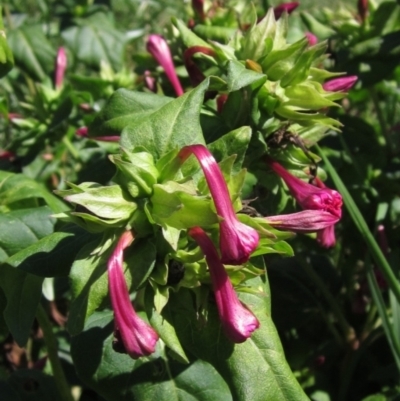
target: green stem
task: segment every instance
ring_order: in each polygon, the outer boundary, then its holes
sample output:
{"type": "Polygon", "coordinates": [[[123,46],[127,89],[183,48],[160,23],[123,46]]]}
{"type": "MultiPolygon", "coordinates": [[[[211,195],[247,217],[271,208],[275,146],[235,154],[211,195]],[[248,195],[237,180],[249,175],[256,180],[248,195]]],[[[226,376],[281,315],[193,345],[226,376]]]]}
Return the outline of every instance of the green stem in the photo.
{"type": "Polygon", "coordinates": [[[43,335],[45,343],[47,350],[49,360],[51,365],[54,378],[62,401],[74,401],[68,384],[62,368],[60,360],[58,356],[58,346],[57,341],[55,336],[49,319],[47,314],[45,310],[41,304],[39,304],[36,315],[39,325],[43,331],[43,335]]]}
{"type": "Polygon", "coordinates": [[[319,276],[305,259],[299,258],[299,261],[306,273],[317,287],[320,291],[321,294],[329,305],[334,314],[338,320],[338,324],[339,324],[344,334],[346,339],[346,343],[352,344],[357,340],[356,336],[355,331],[351,325],[347,321],[343,314],[341,309],[335,299],[332,295],[329,290],[319,276]]]}
{"type": "Polygon", "coordinates": [[[380,106],[378,96],[375,90],[376,89],[371,89],[370,92],[371,96],[375,109],[383,137],[385,138],[386,146],[390,153],[392,153],[394,148],[393,149],[393,144],[387,129],[385,118],[383,114],[382,110],[380,106]]]}
{"type": "Polygon", "coordinates": [[[78,151],[75,148],[67,136],[64,136],[62,139],[63,144],[64,144],[69,151],[76,160],[78,160],[80,159],[78,151]]]}
{"type": "Polygon", "coordinates": [[[390,288],[393,292],[398,302],[400,302],[400,285],[388,262],[375,239],[361,213],[343,182],[330,162],[322,150],[318,145],[315,145],[319,154],[322,158],[325,164],[326,168],[335,184],[337,189],[343,197],[344,203],[352,219],[368,247],[371,254],[376,264],[384,276],[390,288]]]}

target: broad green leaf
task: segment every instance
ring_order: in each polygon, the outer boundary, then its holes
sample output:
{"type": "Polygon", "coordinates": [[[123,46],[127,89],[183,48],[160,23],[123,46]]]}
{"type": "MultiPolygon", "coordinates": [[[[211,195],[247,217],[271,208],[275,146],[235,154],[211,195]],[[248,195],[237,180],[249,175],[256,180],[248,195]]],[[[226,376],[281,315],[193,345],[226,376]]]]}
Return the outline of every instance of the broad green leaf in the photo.
{"type": "Polygon", "coordinates": [[[55,219],[51,217],[52,211],[46,206],[36,208],[15,210],[5,214],[0,214],[0,263],[5,261],[9,257],[37,242],[40,239],[52,233],[54,228],[55,219]]]}
{"type": "Polygon", "coordinates": [[[25,346],[29,336],[36,312],[37,307],[41,299],[43,278],[25,272],[3,264],[0,267],[0,284],[7,299],[7,304],[4,313],[4,318],[9,329],[15,340],[21,348],[25,346]]]}
{"type": "Polygon", "coordinates": [[[84,192],[66,196],[65,199],[69,202],[82,206],[100,218],[109,219],[119,219],[123,220],[128,219],[137,208],[137,206],[123,190],[119,185],[111,185],[109,186],[95,186],[85,189],[84,192]]]}
{"type": "Polygon", "coordinates": [[[149,204],[149,210],[154,221],[162,226],[168,225],[177,229],[187,229],[194,226],[209,226],[218,222],[217,214],[212,210],[210,198],[198,195],[195,188],[184,184],[179,184],[173,181],[170,181],[164,184],[158,184],[154,185],[151,200],[151,207],[149,204]]]}
{"type": "Polygon", "coordinates": [[[27,272],[43,277],[52,277],[67,276],[74,260],[80,248],[88,241],[94,237],[92,235],[77,226],[65,226],[62,231],[53,233],[43,238],[26,248],[21,250],[3,262],[19,270],[27,272]]]}
{"type": "Polygon", "coordinates": [[[30,202],[30,207],[37,206],[36,198],[40,198],[51,208],[54,213],[60,212],[68,210],[68,206],[61,200],[48,191],[45,186],[22,174],[12,174],[0,171],[0,211],[2,207],[12,209],[17,208],[18,210],[21,201],[31,200],[34,202],[30,202]]]}
{"type": "Polygon", "coordinates": [[[172,321],[171,314],[172,312],[168,304],[164,307],[161,314],[154,310],[153,305],[154,292],[152,291],[146,290],[146,306],[148,307],[146,311],[149,317],[149,320],[152,326],[157,332],[166,345],[172,352],[171,356],[181,363],[189,363],[188,357],[186,355],[182,347],[176,334],[175,328],[170,322],[172,321]]]}
{"type": "Polygon", "coordinates": [[[29,74],[33,79],[42,81],[48,78],[49,72],[53,70],[56,54],[51,44],[43,32],[42,25],[24,25],[14,30],[10,30],[8,34],[8,41],[14,55],[16,65],[29,74]]]}
{"type": "Polygon", "coordinates": [[[217,162],[219,162],[231,155],[237,155],[231,172],[238,173],[242,167],[243,160],[250,141],[252,132],[250,127],[244,126],[228,133],[223,136],[217,140],[208,145],[209,150],[211,151],[217,162]]]}
{"type": "Polygon", "coordinates": [[[174,149],[179,148],[191,144],[204,144],[204,140],[199,121],[199,116],[205,93],[209,84],[209,79],[207,79],[196,88],[174,100],[168,103],[156,111],[139,120],[138,122],[129,124],[123,131],[121,137],[121,145],[129,150],[137,146],[141,146],[147,149],[157,161],[163,155],[174,149]]]}
{"type": "Polygon", "coordinates": [[[241,344],[233,344],[223,334],[217,311],[213,305],[209,305],[207,317],[207,323],[198,318],[197,311],[193,308],[194,302],[191,293],[187,290],[182,289],[176,294],[171,293],[170,300],[170,307],[174,311],[172,323],[185,350],[213,365],[229,385],[234,401],[263,401],[267,400],[282,401],[304,401],[308,400],[285,360],[285,356],[277,333],[270,314],[270,298],[268,286],[261,278],[255,278],[246,282],[254,289],[254,293],[240,293],[239,297],[256,315],[260,322],[260,328],[253,333],[252,337],[241,344]]]}
{"type": "Polygon", "coordinates": [[[233,401],[229,388],[213,366],[206,362],[200,360],[192,361],[189,365],[179,363],[157,351],[152,357],[133,360],[129,356],[115,352],[112,348],[112,336],[113,328],[111,312],[96,312],[89,320],[84,332],[73,338],[71,352],[78,375],[83,381],[108,401],[143,400],[172,401],[233,401]]]}
{"type": "Polygon", "coordinates": [[[13,389],[13,394],[15,391],[16,397],[14,398],[3,398],[3,393],[0,386],[1,401],[51,401],[60,400],[60,394],[58,391],[54,377],[44,373],[37,369],[19,369],[11,374],[6,383],[13,389]]]}
{"type": "Polygon", "coordinates": [[[76,19],[76,25],[62,32],[62,36],[68,46],[75,54],[78,60],[82,61],[95,68],[99,68],[102,62],[107,64],[112,67],[115,71],[119,70],[122,64],[123,49],[127,39],[125,35],[116,29],[110,15],[100,12],[98,12],[84,19],[76,19]]]}
{"type": "Polygon", "coordinates": [[[120,134],[127,125],[136,121],[152,113],[173,100],[172,98],[161,96],[155,94],[133,91],[122,88],[114,92],[107,102],[103,109],[97,115],[89,127],[89,135],[93,136],[112,135],[120,134]]]}

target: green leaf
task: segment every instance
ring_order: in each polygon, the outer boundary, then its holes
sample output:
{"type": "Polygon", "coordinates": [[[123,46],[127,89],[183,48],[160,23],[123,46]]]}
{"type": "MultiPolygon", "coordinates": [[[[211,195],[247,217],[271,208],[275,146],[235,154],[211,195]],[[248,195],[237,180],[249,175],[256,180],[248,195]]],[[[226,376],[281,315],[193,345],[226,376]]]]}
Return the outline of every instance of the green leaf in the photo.
{"type": "Polygon", "coordinates": [[[186,355],[182,347],[176,334],[175,328],[173,326],[170,322],[172,321],[171,315],[172,311],[170,309],[168,304],[164,307],[160,315],[153,307],[154,292],[146,290],[146,305],[147,309],[146,311],[149,317],[149,320],[152,326],[157,332],[166,345],[172,352],[171,356],[179,362],[187,364],[189,363],[188,357],[186,355]]]}
{"type": "Polygon", "coordinates": [[[121,88],[114,92],[107,102],[103,109],[97,115],[89,127],[89,136],[113,135],[120,134],[126,126],[152,113],[173,100],[173,98],[171,98],[150,93],[131,91],[121,88]]]}
{"type": "Polygon", "coordinates": [[[227,64],[226,69],[226,73],[227,91],[232,92],[253,84],[257,87],[262,85],[267,79],[266,75],[247,69],[243,64],[238,61],[234,60],[230,60],[227,64]]]}
{"type": "Polygon", "coordinates": [[[208,145],[209,150],[211,151],[217,162],[219,162],[231,155],[237,155],[233,166],[232,172],[237,173],[241,170],[243,161],[251,138],[252,131],[250,127],[244,126],[228,133],[223,136],[217,140],[208,145]]]}
{"type": "Polygon", "coordinates": [[[37,206],[36,198],[42,198],[46,204],[51,208],[54,213],[60,212],[68,210],[68,206],[62,201],[51,193],[41,184],[30,178],[29,178],[22,174],[13,174],[1,171],[0,172],[0,208],[4,207],[12,209],[18,209],[21,201],[30,200],[34,201],[30,203],[29,207],[37,206]]]}
{"type": "Polygon", "coordinates": [[[77,226],[67,226],[60,232],[56,232],[45,237],[24,249],[16,253],[5,261],[4,263],[19,270],[27,272],[43,277],[54,277],[67,276],[71,267],[72,263],[80,248],[86,243],[94,237],[84,230],[77,226]]]}
{"type": "Polygon", "coordinates": [[[130,200],[126,193],[122,189],[119,185],[101,186],[93,186],[91,188],[87,188],[83,193],[78,193],[66,196],[65,199],[69,202],[82,206],[97,216],[106,219],[119,219],[123,220],[128,219],[137,208],[137,204],[130,200]]]}
{"type": "Polygon", "coordinates": [[[199,120],[199,116],[205,93],[209,85],[209,79],[207,79],[196,88],[174,100],[168,103],[156,111],[134,123],[129,124],[123,131],[121,137],[121,145],[129,150],[137,146],[141,146],[147,149],[157,161],[163,155],[174,149],[181,148],[186,145],[193,144],[204,144],[204,140],[199,120]]]}
{"type": "Polygon", "coordinates": [[[14,64],[14,58],[11,50],[7,42],[6,35],[2,19],[2,9],[0,5],[0,78],[4,76],[13,68],[14,64]]]}
{"type": "Polygon", "coordinates": [[[255,331],[250,339],[241,344],[233,344],[223,334],[217,311],[214,305],[209,305],[206,324],[198,316],[197,312],[193,306],[194,302],[189,290],[181,289],[178,294],[171,293],[169,304],[173,312],[173,324],[184,349],[196,356],[212,364],[229,385],[234,401],[264,401],[268,399],[276,401],[308,401],[308,397],[304,393],[285,360],[285,356],[276,330],[270,316],[270,301],[268,285],[259,278],[255,278],[246,282],[253,289],[253,293],[240,293],[239,297],[256,315],[260,322],[260,328],[255,331]]]}
{"type": "Polygon", "coordinates": [[[0,267],[0,284],[7,299],[7,304],[4,313],[4,318],[9,329],[15,340],[21,348],[25,346],[29,336],[36,312],[37,307],[41,299],[43,278],[22,271],[3,264],[0,267]]]}
{"type": "Polygon", "coordinates": [[[163,355],[158,350],[152,357],[133,360],[127,355],[116,353],[112,348],[112,336],[113,328],[111,312],[97,312],[89,320],[84,332],[72,339],[71,352],[78,375],[83,381],[108,401],[139,400],[178,401],[233,401],[228,387],[216,370],[209,363],[199,360],[193,361],[188,365],[183,365],[163,355]]]}
{"type": "Polygon", "coordinates": [[[257,15],[254,9],[254,23],[251,28],[247,31],[245,36],[242,41],[242,49],[241,59],[249,59],[257,62],[268,53],[271,49],[276,30],[276,23],[273,9],[271,7],[267,14],[260,22],[256,24],[257,19],[257,15]],[[266,45],[268,42],[270,45],[266,45]]]}
{"type": "Polygon", "coordinates": [[[179,184],[173,181],[169,181],[164,184],[158,184],[153,187],[153,194],[151,198],[151,206],[149,206],[149,210],[154,221],[162,226],[168,225],[177,229],[187,229],[194,226],[199,226],[203,227],[218,223],[218,219],[216,214],[211,207],[211,202],[208,197],[200,196],[196,193],[196,188],[188,185],[188,183],[184,184],[179,184]]]}
{"type": "Polygon", "coordinates": [[[179,31],[183,42],[186,47],[189,48],[195,46],[199,46],[209,48],[213,48],[208,43],[199,37],[191,30],[186,26],[186,24],[179,20],[175,18],[172,18],[172,22],[179,31]]]}
{"type": "Polygon", "coordinates": [[[8,41],[14,55],[16,65],[29,74],[33,78],[36,80],[42,81],[48,78],[48,74],[53,70],[56,54],[51,44],[43,32],[42,25],[22,25],[20,28],[9,31],[8,41]]]}
{"type": "Polygon", "coordinates": [[[54,228],[55,219],[50,216],[52,211],[46,206],[30,209],[23,209],[10,212],[6,214],[0,214],[0,227],[5,228],[0,230],[0,263],[5,261],[9,257],[35,243],[40,239],[52,233],[54,228]]]}
{"type": "Polygon", "coordinates": [[[98,12],[84,19],[76,19],[77,26],[72,27],[62,32],[62,36],[68,46],[75,54],[78,60],[82,61],[95,68],[99,68],[102,62],[107,64],[117,71],[122,67],[122,60],[123,50],[127,39],[125,35],[116,29],[110,15],[100,12],[98,12]]]}

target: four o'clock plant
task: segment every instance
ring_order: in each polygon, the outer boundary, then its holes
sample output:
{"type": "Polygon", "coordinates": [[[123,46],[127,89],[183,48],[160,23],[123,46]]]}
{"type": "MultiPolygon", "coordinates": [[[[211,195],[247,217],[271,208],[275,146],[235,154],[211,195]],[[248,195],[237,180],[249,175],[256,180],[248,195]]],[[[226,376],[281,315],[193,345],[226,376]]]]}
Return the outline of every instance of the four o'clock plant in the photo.
{"type": "MultiPolygon", "coordinates": [[[[97,241],[89,251],[97,273],[101,270],[101,261],[106,260],[108,291],[101,293],[84,313],[73,312],[71,318],[80,331],[96,310],[112,309],[114,331],[110,337],[115,349],[126,352],[132,359],[142,361],[171,360],[190,362],[193,357],[203,357],[199,349],[206,339],[229,344],[230,352],[225,358],[235,358],[252,344],[261,349],[262,339],[275,334],[267,301],[269,296],[263,255],[273,253],[292,256],[294,252],[286,241],[296,233],[316,233],[318,242],[327,248],[335,244],[333,226],[340,221],[342,198],[336,191],[300,180],[285,170],[274,158],[278,156],[280,160],[291,157],[304,169],[318,159],[309,148],[329,130],[339,130],[340,123],[327,115],[327,108],[337,106],[347,87],[332,83],[337,74],[327,72],[323,67],[326,42],[316,43],[304,37],[293,43],[286,42],[288,11],[293,11],[297,4],[292,3],[277,17],[278,10],[271,9],[258,23],[256,14],[248,30],[236,30],[226,43],[201,38],[180,21],[174,19],[175,31],[171,40],[175,49],[179,43],[183,47],[174,60],[186,68],[193,87],[184,92],[177,76],[171,52],[164,37],[154,34],[148,37],[147,48],[168,76],[177,97],[171,98],[156,94],[152,71],[145,71],[146,92],[117,91],[83,133],[90,132],[93,139],[110,138],[119,141],[119,151],[108,156],[116,171],[109,183],[84,182],[56,192],[72,205],[70,210],[56,215],[59,219],[75,224],[96,236],[97,241]],[[292,196],[303,210],[299,212],[264,215],[248,206],[245,198],[254,195],[252,186],[258,187],[257,178],[271,169],[284,180],[292,196]],[[139,317],[135,309],[147,312],[139,317]]],[[[299,400],[306,399],[292,376],[288,386],[299,391],[299,400]]],[[[281,367],[290,377],[290,371],[282,354],[281,367]]],[[[212,12],[205,17],[212,25],[212,12]]],[[[211,356],[204,359],[218,366],[211,356]]],[[[273,352],[282,353],[278,344],[273,352]]]]}

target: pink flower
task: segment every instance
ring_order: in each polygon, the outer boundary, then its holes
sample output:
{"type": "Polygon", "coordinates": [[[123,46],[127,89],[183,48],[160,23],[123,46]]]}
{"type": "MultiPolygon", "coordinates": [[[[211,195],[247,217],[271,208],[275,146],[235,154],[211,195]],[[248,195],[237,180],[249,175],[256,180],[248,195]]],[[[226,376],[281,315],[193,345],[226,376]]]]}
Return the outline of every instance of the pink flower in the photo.
{"type": "Polygon", "coordinates": [[[121,236],[113,253],[108,262],[108,270],[109,290],[111,299],[111,303],[114,311],[116,339],[121,340],[124,350],[134,359],[144,356],[148,356],[155,351],[155,347],[159,337],[152,327],[142,320],[136,313],[130,300],[129,293],[125,280],[122,267],[123,263],[123,251],[133,242],[134,238],[131,231],[126,231],[121,236]]]}
{"type": "Polygon", "coordinates": [[[298,2],[287,2],[279,5],[274,8],[274,12],[276,20],[277,18],[278,20],[285,11],[289,14],[290,14],[301,4],[298,2]]]}
{"type": "Polygon", "coordinates": [[[250,255],[256,248],[259,242],[259,236],[256,230],[238,221],[231,202],[227,185],[225,181],[222,173],[215,159],[206,147],[202,145],[191,145],[185,147],[180,151],[179,156],[182,163],[192,154],[197,158],[203,171],[215,205],[217,213],[222,219],[220,223],[220,243],[221,259],[222,263],[234,265],[239,265],[244,263],[249,259],[250,255]]]}
{"type": "Polygon", "coordinates": [[[177,96],[181,96],[184,92],[175,71],[174,63],[173,62],[171,53],[167,43],[163,37],[157,34],[153,34],[149,36],[146,47],[150,54],[155,58],[158,63],[164,70],[174,89],[177,96]]]}
{"type": "Polygon", "coordinates": [[[306,37],[308,41],[310,46],[311,46],[315,45],[318,41],[317,37],[313,34],[310,32],[306,32],[305,34],[305,38],[306,37]]]}
{"type": "Polygon", "coordinates": [[[241,343],[251,336],[254,331],[259,327],[259,321],[250,310],[241,303],[236,294],[223,265],[220,260],[216,249],[212,242],[204,231],[199,227],[194,227],[189,230],[189,235],[197,242],[204,254],[207,263],[209,267],[210,275],[216,302],[222,326],[227,337],[234,343],[241,343]]]}
{"type": "Polygon", "coordinates": [[[326,91],[333,92],[346,92],[350,90],[354,85],[356,82],[358,78],[357,76],[349,76],[345,77],[337,78],[327,81],[322,85],[324,90],[326,91]]]}
{"type": "MultiPolygon", "coordinates": [[[[316,179],[317,186],[307,183],[292,175],[282,166],[277,162],[266,156],[266,160],[269,165],[285,182],[294,198],[295,198],[303,210],[318,210],[328,212],[333,216],[332,220],[336,218],[338,222],[341,217],[342,211],[342,197],[337,191],[327,188],[320,180],[316,179]]],[[[317,232],[317,240],[323,247],[332,247],[335,243],[335,238],[333,225],[337,222],[334,222],[331,226],[328,226],[317,232]]]]}
{"type": "Polygon", "coordinates": [[[88,132],[88,127],[84,126],[79,128],[75,131],[75,135],[82,137],[91,139],[99,141],[110,142],[118,142],[121,138],[117,135],[100,136],[94,137],[89,137],[88,132]]]}
{"type": "Polygon", "coordinates": [[[16,156],[14,152],[1,149],[0,150],[0,160],[6,160],[11,161],[16,158],[16,156]]]}
{"type": "Polygon", "coordinates": [[[58,50],[56,58],[55,80],[55,89],[60,89],[63,85],[65,73],[67,66],[67,58],[65,49],[61,46],[58,50]]]}
{"type": "Polygon", "coordinates": [[[288,214],[272,216],[269,216],[265,218],[268,224],[269,224],[275,228],[282,230],[287,230],[300,233],[310,233],[322,230],[332,226],[339,221],[339,217],[335,216],[329,212],[321,210],[305,210],[300,212],[288,214]]]}
{"type": "MultiPolygon", "coordinates": [[[[289,173],[286,169],[277,162],[269,158],[265,158],[270,167],[284,180],[290,191],[296,200],[303,209],[320,210],[324,210],[341,219],[342,196],[336,191],[325,187],[321,188],[305,182],[289,173]]],[[[321,181],[318,185],[323,185],[321,181]]]]}
{"type": "Polygon", "coordinates": [[[358,0],[357,6],[360,18],[363,23],[366,19],[368,14],[368,0],[358,0]]]}

